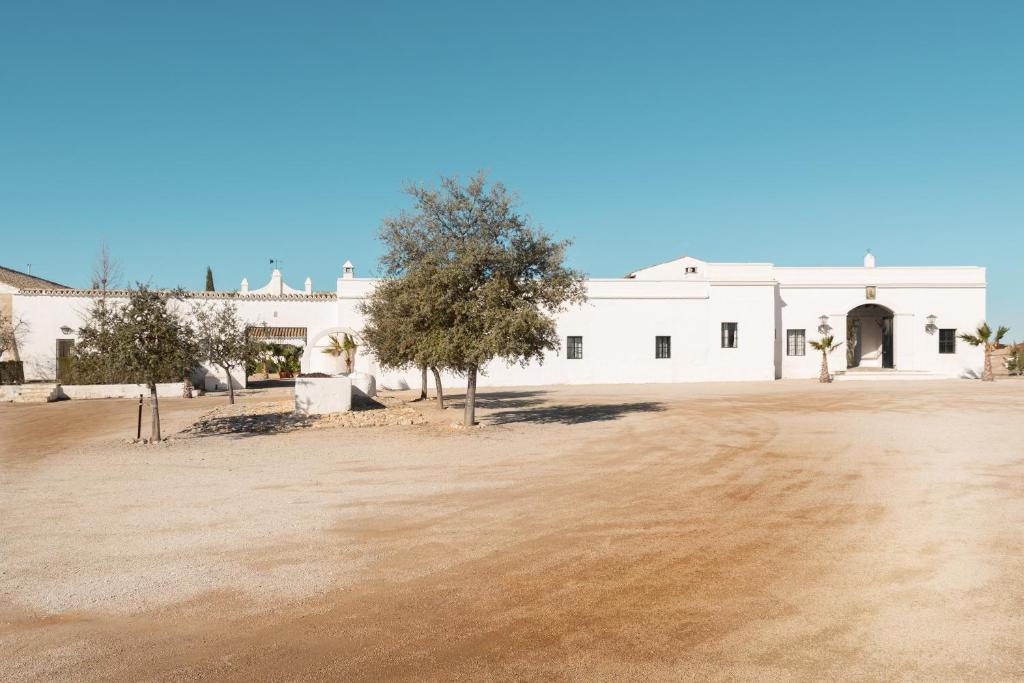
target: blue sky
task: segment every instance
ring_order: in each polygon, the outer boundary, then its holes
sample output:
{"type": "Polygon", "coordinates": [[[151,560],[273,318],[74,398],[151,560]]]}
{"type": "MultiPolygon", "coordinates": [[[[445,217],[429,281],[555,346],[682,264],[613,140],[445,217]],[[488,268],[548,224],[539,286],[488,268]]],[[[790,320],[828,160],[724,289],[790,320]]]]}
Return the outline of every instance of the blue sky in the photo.
{"type": "Polygon", "coordinates": [[[0,26],[0,264],[84,286],[96,251],[105,238],[130,279],[201,288],[207,263],[213,267],[219,288],[235,288],[243,276],[262,286],[270,257],[283,259],[286,279],[295,287],[309,274],[317,289],[331,289],[345,258],[370,275],[380,249],[374,237],[381,218],[406,206],[401,184],[483,169],[521,194],[524,210],[551,232],[576,239],[571,262],[593,276],[612,276],[683,253],[711,260],[770,261],[782,265],[856,265],[870,246],[882,265],[975,264],[989,267],[989,314],[1024,339],[1020,259],[1024,228],[1024,2],[921,2],[408,3],[130,2],[7,3],[0,26]]]}

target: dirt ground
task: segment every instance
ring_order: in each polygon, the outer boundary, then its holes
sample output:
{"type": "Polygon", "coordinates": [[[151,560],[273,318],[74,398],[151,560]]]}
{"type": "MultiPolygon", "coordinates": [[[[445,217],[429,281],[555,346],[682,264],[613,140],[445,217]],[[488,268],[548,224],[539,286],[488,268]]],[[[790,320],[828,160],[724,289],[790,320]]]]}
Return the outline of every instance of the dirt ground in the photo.
{"type": "MultiPolygon", "coordinates": [[[[417,403],[428,422],[364,428],[283,423],[257,436],[227,428],[184,431],[223,399],[162,400],[168,445],[131,445],[135,416],[132,401],[71,401],[45,405],[0,405],[0,676],[1,680],[681,680],[1024,679],[1024,380],[989,384],[966,381],[662,385],[484,390],[480,429],[451,430],[459,414],[417,403]]],[[[282,399],[282,389],[242,397],[248,404],[282,399]]]]}

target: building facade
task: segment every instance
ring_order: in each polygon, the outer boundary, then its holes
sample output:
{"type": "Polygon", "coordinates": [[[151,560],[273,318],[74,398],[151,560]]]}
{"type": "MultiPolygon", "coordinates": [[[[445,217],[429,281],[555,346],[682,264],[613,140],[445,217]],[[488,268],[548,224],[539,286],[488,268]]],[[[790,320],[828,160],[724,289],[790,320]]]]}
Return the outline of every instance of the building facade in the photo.
{"type": "MultiPolygon", "coordinates": [[[[524,368],[494,361],[480,379],[481,386],[763,380],[817,377],[821,358],[807,343],[829,333],[844,344],[829,357],[831,371],[845,376],[970,377],[981,374],[982,352],[957,340],[958,333],[974,329],[985,319],[986,281],[983,267],[877,267],[870,252],[858,267],[778,267],[768,263],[712,263],[686,256],[629,273],[625,277],[587,280],[588,301],[557,316],[562,347],[524,368]]],[[[358,307],[379,282],[357,276],[347,261],[333,291],[315,292],[308,277],[302,290],[289,287],[276,269],[265,287],[250,289],[245,279],[237,292],[189,292],[186,302],[231,299],[258,338],[303,346],[303,372],[340,372],[339,360],[322,352],[331,336],[348,332],[358,339],[363,320],[358,307]]],[[[72,348],[83,315],[99,291],[0,283],[10,309],[28,323],[29,332],[16,355],[25,362],[26,379],[59,379],[60,356],[72,348]]],[[[381,370],[363,347],[358,348],[355,370],[376,374],[380,385],[395,388],[418,385],[418,371],[392,372],[381,370]]],[[[125,293],[108,291],[107,296],[116,299],[125,293]]]]}

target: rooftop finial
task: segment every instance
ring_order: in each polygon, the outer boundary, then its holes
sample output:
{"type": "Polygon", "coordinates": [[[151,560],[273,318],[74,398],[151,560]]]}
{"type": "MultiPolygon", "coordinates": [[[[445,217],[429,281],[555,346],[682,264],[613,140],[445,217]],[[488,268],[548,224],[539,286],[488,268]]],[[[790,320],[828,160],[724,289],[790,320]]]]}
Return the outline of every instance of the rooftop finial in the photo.
{"type": "Polygon", "coordinates": [[[872,253],[870,247],[866,252],[864,259],[864,268],[875,268],[875,257],[872,253]]]}

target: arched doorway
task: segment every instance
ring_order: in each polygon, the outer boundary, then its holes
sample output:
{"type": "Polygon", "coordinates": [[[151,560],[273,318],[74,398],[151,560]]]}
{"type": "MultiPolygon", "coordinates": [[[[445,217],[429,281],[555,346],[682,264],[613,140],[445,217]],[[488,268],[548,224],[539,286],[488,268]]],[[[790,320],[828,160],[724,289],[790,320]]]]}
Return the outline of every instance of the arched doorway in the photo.
{"type": "Polygon", "coordinates": [[[894,368],[894,312],[885,306],[870,303],[858,306],[849,311],[847,318],[847,358],[849,367],[876,368],[894,368]]]}

